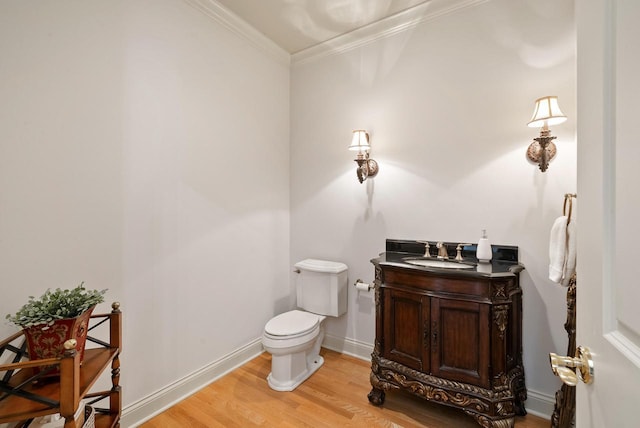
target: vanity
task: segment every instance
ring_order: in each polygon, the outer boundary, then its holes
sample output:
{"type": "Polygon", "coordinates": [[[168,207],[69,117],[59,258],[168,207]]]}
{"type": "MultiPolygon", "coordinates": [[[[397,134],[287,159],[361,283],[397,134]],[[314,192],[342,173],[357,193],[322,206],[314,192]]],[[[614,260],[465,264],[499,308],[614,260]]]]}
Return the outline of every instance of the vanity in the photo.
{"type": "Polygon", "coordinates": [[[375,269],[376,334],[370,379],[373,388],[368,396],[370,403],[382,406],[387,391],[404,390],[430,401],[458,408],[474,418],[482,427],[514,427],[515,415],[525,415],[526,392],[522,356],[522,293],[519,283],[519,274],[524,268],[518,261],[518,247],[492,244],[492,259],[490,263],[479,263],[475,256],[476,244],[438,243],[439,250],[435,250],[436,242],[429,242],[429,257],[425,257],[424,242],[388,239],[386,243],[386,251],[371,261],[375,269]]]}

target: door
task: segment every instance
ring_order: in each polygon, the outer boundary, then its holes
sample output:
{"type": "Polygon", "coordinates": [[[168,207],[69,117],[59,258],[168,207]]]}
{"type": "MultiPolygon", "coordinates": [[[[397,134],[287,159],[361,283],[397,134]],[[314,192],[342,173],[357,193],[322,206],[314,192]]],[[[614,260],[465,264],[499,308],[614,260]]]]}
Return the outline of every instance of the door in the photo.
{"type": "MultiPolygon", "coordinates": [[[[489,388],[489,368],[490,364],[489,335],[489,305],[475,302],[438,298],[433,297],[431,301],[431,373],[435,376],[443,378],[477,385],[482,387],[489,388]]],[[[504,355],[504,348],[499,351],[504,355]]]]}
{"type": "Polygon", "coordinates": [[[399,363],[416,370],[428,373],[429,369],[429,356],[428,352],[429,342],[429,297],[420,294],[387,288],[383,290],[384,303],[383,326],[384,333],[383,350],[383,356],[388,359],[399,363]]]}
{"type": "Polygon", "coordinates": [[[638,427],[637,407],[640,402],[640,266],[636,252],[640,246],[640,169],[637,164],[640,159],[640,78],[640,2],[636,0],[577,0],[576,5],[577,41],[578,173],[578,199],[577,344],[590,348],[593,357],[594,375],[592,384],[579,383],[576,388],[577,399],[576,426],[580,428],[638,427]]]}

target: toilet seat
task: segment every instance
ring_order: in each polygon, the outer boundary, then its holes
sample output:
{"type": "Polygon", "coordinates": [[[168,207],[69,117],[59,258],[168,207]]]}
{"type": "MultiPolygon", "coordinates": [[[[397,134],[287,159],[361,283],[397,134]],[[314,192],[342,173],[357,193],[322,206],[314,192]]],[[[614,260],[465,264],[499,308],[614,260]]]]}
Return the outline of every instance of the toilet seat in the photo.
{"type": "Polygon", "coordinates": [[[264,334],[270,338],[275,340],[292,339],[312,333],[319,328],[320,323],[325,317],[311,313],[298,310],[293,310],[276,316],[265,324],[264,334]]]}

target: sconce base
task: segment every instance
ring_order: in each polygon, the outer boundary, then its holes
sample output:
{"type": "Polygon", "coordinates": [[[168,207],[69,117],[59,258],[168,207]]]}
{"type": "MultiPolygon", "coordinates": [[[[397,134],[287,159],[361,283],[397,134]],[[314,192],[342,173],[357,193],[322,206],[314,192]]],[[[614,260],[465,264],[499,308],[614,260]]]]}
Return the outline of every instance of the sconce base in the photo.
{"type": "Polygon", "coordinates": [[[547,170],[549,162],[556,156],[556,146],[551,140],[556,138],[554,137],[543,137],[534,139],[535,141],[531,143],[527,150],[527,157],[531,162],[539,164],[539,168],[543,173],[547,170]]]}
{"type": "Polygon", "coordinates": [[[378,164],[375,160],[368,158],[368,153],[366,156],[359,154],[357,159],[355,161],[358,165],[356,172],[359,182],[362,183],[369,177],[375,177],[377,174],[379,169],[378,164]]]}
{"type": "Polygon", "coordinates": [[[377,174],[379,169],[378,164],[374,159],[369,159],[367,160],[368,168],[368,177],[375,177],[377,174]]]}

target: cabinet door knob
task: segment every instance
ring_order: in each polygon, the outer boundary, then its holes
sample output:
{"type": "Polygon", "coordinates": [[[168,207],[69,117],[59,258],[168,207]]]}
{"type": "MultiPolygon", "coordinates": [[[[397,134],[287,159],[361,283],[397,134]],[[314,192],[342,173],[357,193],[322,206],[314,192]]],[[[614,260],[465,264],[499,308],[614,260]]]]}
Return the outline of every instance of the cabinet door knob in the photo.
{"type": "Polygon", "coordinates": [[[437,346],[437,341],[438,335],[437,326],[438,328],[437,322],[434,321],[433,323],[432,330],[433,348],[436,348],[437,346]]]}
{"type": "Polygon", "coordinates": [[[423,343],[425,348],[428,348],[429,344],[430,334],[429,326],[429,322],[428,321],[424,321],[423,332],[423,343]]]}

